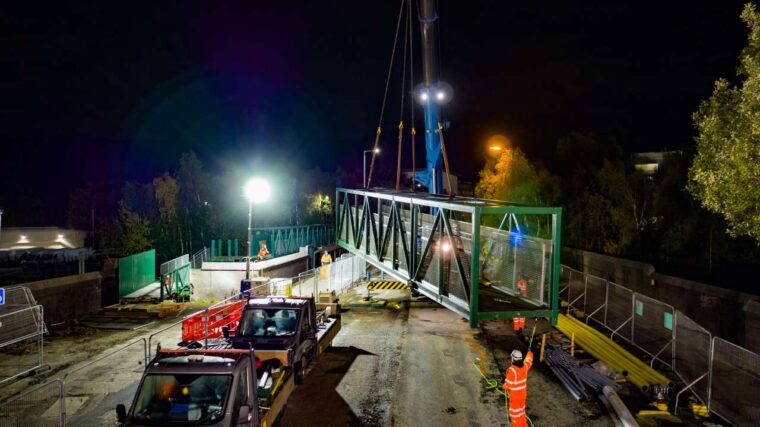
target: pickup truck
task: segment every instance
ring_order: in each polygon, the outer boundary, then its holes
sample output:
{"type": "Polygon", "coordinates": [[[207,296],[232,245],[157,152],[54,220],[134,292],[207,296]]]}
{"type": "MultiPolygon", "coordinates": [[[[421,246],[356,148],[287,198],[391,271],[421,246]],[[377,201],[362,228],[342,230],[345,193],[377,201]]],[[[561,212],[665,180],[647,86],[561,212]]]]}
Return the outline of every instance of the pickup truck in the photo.
{"type": "Polygon", "coordinates": [[[154,426],[158,425],[187,426],[191,425],[218,426],[271,426],[278,416],[294,387],[292,371],[282,365],[278,359],[260,360],[253,350],[226,349],[222,350],[180,350],[160,350],[147,368],[138,387],[131,409],[128,413],[124,405],[118,405],[116,410],[119,422],[126,426],[154,426]]]}
{"type": "Polygon", "coordinates": [[[230,426],[239,425],[269,427],[276,420],[295,385],[303,382],[308,364],[329,347],[340,328],[340,318],[317,313],[314,299],[310,297],[267,297],[250,297],[242,307],[242,314],[230,325],[221,327],[223,338],[209,339],[205,348],[168,350],[159,349],[155,357],[146,368],[129,411],[123,404],[116,407],[117,417],[123,426],[163,425],[182,426],[197,425],[230,426]]]}
{"type": "Polygon", "coordinates": [[[318,316],[314,297],[277,297],[267,296],[250,298],[243,308],[243,312],[237,325],[232,327],[222,328],[223,334],[233,348],[245,349],[254,348],[259,356],[266,359],[277,358],[286,366],[293,367],[296,384],[302,384],[306,368],[311,360],[323,352],[330,344],[340,328],[340,317],[330,318],[323,315],[318,316]]]}

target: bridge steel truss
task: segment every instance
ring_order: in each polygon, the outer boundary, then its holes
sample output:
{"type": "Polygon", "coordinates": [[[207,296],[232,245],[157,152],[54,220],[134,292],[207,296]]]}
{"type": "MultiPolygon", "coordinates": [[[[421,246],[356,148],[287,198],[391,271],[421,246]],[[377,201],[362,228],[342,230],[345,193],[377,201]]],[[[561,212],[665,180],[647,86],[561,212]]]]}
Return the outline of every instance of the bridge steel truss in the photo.
{"type": "Polygon", "coordinates": [[[469,320],[471,327],[477,327],[480,320],[499,318],[507,319],[516,317],[547,318],[555,325],[559,309],[559,293],[561,208],[527,206],[481,199],[379,190],[368,191],[337,188],[336,193],[336,240],[338,245],[356,255],[364,257],[368,263],[469,320]],[[517,285],[521,280],[529,290],[521,292],[517,285]]]}

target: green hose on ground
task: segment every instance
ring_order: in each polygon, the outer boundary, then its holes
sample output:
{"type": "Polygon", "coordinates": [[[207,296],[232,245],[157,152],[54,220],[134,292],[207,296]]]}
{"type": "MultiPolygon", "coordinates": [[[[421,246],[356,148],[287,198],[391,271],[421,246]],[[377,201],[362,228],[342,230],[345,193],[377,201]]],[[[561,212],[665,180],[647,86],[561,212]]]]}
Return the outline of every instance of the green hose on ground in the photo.
{"type": "MultiPolygon", "coordinates": [[[[489,390],[494,389],[505,397],[505,407],[507,416],[507,420],[509,423],[509,399],[507,393],[498,387],[499,381],[491,379],[485,376],[479,367],[476,361],[471,362],[480,375],[485,381],[487,386],[486,389],[489,390]]],[[[531,427],[535,427],[534,426],[531,419],[527,416],[527,410],[525,415],[531,427]]]]}

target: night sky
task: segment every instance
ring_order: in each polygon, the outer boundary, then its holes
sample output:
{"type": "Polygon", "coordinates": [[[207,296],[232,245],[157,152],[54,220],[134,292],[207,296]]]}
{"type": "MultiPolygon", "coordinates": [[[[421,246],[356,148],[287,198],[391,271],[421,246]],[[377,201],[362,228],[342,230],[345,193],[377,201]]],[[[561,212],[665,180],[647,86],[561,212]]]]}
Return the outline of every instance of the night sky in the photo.
{"type": "MultiPolygon", "coordinates": [[[[288,163],[332,171],[339,165],[360,175],[362,150],[371,147],[377,123],[399,1],[382,1],[236,2],[96,2],[86,5],[20,3],[0,5],[0,142],[0,206],[6,210],[3,225],[22,224],[23,207],[35,205],[47,212],[46,221],[64,225],[67,193],[89,181],[108,183],[116,200],[122,180],[146,180],[175,167],[181,151],[194,150],[214,174],[249,165],[272,167],[288,163]]],[[[441,76],[454,87],[455,96],[444,112],[451,125],[446,138],[453,171],[473,181],[483,164],[484,139],[493,132],[506,134],[533,159],[551,164],[557,139],[575,129],[613,135],[628,152],[679,148],[691,143],[694,133],[690,117],[718,77],[732,77],[746,37],[739,1],[682,2],[600,1],[439,1],[441,76]]],[[[390,166],[394,161],[400,85],[396,78],[391,85],[381,160],[390,166]]],[[[422,138],[418,140],[418,167],[423,167],[422,138]]],[[[415,20],[415,50],[419,54],[418,24],[415,20]]],[[[416,58],[416,81],[420,81],[421,62],[416,58]]]]}

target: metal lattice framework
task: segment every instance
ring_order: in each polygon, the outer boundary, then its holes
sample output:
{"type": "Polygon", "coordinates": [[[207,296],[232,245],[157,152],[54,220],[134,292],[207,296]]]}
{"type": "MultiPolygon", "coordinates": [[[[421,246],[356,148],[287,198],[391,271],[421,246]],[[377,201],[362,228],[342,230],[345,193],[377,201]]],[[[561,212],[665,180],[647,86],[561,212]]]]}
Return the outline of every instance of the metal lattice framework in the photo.
{"type": "Polygon", "coordinates": [[[352,190],[339,188],[336,195],[336,235],[338,244],[352,253],[362,256],[371,264],[466,318],[474,328],[480,320],[493,318],[546,317],[555,323],[558,311],[558,297],[561,208],[525,206],[496,201],[415,193],[352,190]],[[521,281],[526,289],[520,290],[517,283],[521,281]]]}

